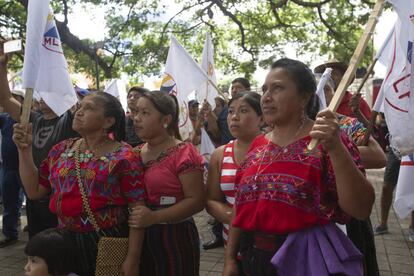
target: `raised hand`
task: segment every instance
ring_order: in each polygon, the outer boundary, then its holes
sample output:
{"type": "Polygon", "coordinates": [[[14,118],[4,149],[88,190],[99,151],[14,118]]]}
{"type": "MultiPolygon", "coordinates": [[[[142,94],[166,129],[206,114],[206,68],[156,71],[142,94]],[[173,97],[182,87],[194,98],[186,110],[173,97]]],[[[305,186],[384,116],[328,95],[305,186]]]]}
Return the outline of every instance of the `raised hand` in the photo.
{"type": "Polygon", "coordinates": [[[30,123],[26,125],[26,124],[17,123],[13,126],[14,130],[12,138],[17,147],[19,151],[30,150],[31,150],[32,144],[32,124],[30,123]]]}
{"type": "Polygon", "coordinates": [[[324,147],[328,152],[332,150],[336,147],[342,143],[339,135],[340,131],[338,121],[335,113],[329,110],[330,109],[326,109],[321,111],[317,114],[315,122],[310,134],[311,137],[319,140],[319,141],[324,147]]]}

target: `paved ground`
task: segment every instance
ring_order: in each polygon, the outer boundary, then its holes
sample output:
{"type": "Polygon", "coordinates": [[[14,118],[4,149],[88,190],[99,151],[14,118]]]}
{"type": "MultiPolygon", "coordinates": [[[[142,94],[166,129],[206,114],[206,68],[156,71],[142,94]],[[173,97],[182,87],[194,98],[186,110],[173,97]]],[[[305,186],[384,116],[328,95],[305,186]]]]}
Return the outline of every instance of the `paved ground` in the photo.
{"type": "MultiPolygon", "coordinates": [[[[408,219],[404,220],[398,219],[393,210],[391,209],[389,221],[390,234],[376,237],[377,255],[380,269],[383,276],[414,275],[414,243],[409,242],[407,238],[407,230],[409,223],[408,219]]],[[[16,244],[7,248],[0,249],[0,276],[17,275],[24,275],[23,270],[26,260],[23,251],[27,238],[26,234],[22,233],[20,241],[16,244]]],[[[223,267],[223,248],[206,251],[202,251],[200,269],[200,275],[220,275],[223,267]]],[[[380,190],[382,179],[383,170],[373,170],[368,173],[370,180],[374,183],[377,195],[375,204],[371,218],[374,225],[378,221],[380,190]]],[[[211,237],[207,223],[208,216],[204,211],[196,216],[196,220],[202,241],[208,241],[211,237]]],[[[23,227],[26,223],[26,219],[23,215],[22,220],[23,227]]]]}

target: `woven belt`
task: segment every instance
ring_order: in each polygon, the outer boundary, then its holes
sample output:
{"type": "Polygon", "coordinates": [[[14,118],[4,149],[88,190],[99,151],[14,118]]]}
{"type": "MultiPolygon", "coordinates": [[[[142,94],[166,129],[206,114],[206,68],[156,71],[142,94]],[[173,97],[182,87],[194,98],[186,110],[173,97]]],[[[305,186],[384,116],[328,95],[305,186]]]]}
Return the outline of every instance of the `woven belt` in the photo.
{"type": "Polygon", "coordinates": [[[254,233],[253,236],[253,247],[261,250],[273,252],[277,251],[280,248],[287,237],[287,235],[266,234],[262,233],[254,233]]]}
{"type": "MultiPolygon", "coordinates": [[[[177,221],[166,222],[156,223],[162,225],[174,224],[178,224],[183,222],[187,222],[193,221],[193,218],[191,217],[190,217],[177,221]]],[[[146,206],[150,209],[153,210],[153,211],[167,208],[172,206],[175,204],[170,204],[172,205],[155,206],[146,206]]]]}

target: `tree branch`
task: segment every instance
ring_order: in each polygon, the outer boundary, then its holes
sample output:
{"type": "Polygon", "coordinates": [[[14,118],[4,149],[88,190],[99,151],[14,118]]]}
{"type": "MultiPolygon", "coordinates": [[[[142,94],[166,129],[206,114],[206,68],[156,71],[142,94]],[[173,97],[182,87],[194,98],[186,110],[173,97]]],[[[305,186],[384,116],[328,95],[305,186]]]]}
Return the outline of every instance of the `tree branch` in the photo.
{"type": "MultiPolygon", "coordinates": [[[[159,41],[157,53],[158,53],[161,48],[161,47],[163,44],[165,39],[165,35],[167,32],[168,27],[171,22],[179,15],[185,11],[186,11],[198,5],[203,4],[201,3],[195,3],[195,4],[188,6],[184,7],[178,12],[169,19],[164,25],[162,30],[160,39],[159,41]]],[[[205,3],[204,1],[203,3],[205,3]]]]}
{"type": "Polygon", "coordinates": [[[68,16],[67,18],[68,13],[68,9],[67,0],[63,0],[64,10],[63,8],[64,18],[64,25],[67,25],[68,23],[68,16]]]}
{"type": "Polygon", "coordinates": [[[349,48],[348,44],[343,41],[340,34],[335,30],[333,28],[325,19],[322,14],[322,9],[321,7],[317,7],[318,15],[322,23],[328,30],[328,35],[330,36],[337,41],[343,44],[345,48],[347,48],[352,51],[354,49],[350,47],[349,48]]]}
{"type": "Polygon", "coordinates": [[[318,15],[320,19],[323,24],[328,30],[329,31],[328,34],[329,34],[336,39],[340,36],[339,35],[333,28],[324,18],[322,14],[322,10],[321,7],[317,7],[318,15]]]}
{"type": "Polygon", "coordinates": [[[276,10],[276,9],[284,7],[287,4],[288,0],[279,0],[276,4],[274,0],[269,0],[269,3],[272,10],[276,10]]]}
{"type": "MultiPolygon", "coordinates": [[[[94,49],[74,35],[70,31],[66,24],[55,19],[56,25],[60,35],[61,42],[67,44],[71,49],[77,53],[81,52],[89,56],[93,60],[97,60],[99,67],[103,69],[105,77],[110,78],[112,74],[112,68],[96,53],[96,49],[94,49]]],[[[25,7],[26,11],[28,7],[28,0],[17,0],[25,7]]]]}
{"type": "Polygon", "coordinates": [[[218,6],[222,13],[228,17],[238,26],[241,36],[241,46],[243,50],[251,55],[254,61],[256,58],[256,51],[246,47],[246,40],[245,29],[241,21],[232,13],[225,8],[221,0],[211,0],[211,2],[218,6]]]}
{"type": "Polygon", "coordinates": [[[72,34],[67,26],[63,23],[59,21],[55,20],[57,28],[58,28],[62,43],[67,44],[74,52],[79,53],[84,53],[92,59],[97,61],[99,66],[104,70],[105,77],[110,78],[112,74],[112,68],[96,53],[96,49],[93,48],[89,45],[80,40],[79,38],[72,34]]]}
{"type": "Polygon", "coordinates": [[[319,2],[309,2],[298,0],[290,0],[293,2],[298,5],[305,7],[315,8],[320,7],[325,4],[330,2],[333,0],[326,0],[319,2]]]}
{"type": "Polygon", "coordinates": [[[287,4],[288,0],[281,0],[277,3],[276,4],[273,0],[269,0],[270,8],[277,22],[278,22],[275,27],[277,28],[280,27],[286,28],[291,27],[295,27],[292,25],[290,25],[283,22],[282,21],[277,10],[280,8],[284,7],[287,4]]]}

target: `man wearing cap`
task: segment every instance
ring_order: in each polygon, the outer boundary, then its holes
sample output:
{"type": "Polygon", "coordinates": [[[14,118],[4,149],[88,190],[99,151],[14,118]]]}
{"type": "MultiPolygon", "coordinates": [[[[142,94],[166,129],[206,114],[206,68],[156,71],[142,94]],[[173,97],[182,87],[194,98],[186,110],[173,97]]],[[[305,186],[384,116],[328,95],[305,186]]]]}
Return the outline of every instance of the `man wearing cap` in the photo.
{"type": "MultiPolygon", "coordinates": [[[[22,186],[19,174],[19,164],[17,148],[12,140],[13,128],[15,121],[6,113],[2,113],[0,116],[0,128],[2,136],[1,147],[1,152],[3,159],[3,164],[1,173],[3,177],[1,182],[1,186],[3,203],[3,208],[2,231],[4,239],[0,240],[0,248],[6,247],[17,242],[18,238],[18,223],[20,215],[20,211],[22,203],[22,199],[20,198],[22,186]]],[[[21,90],[12,90],[13,98],[22,103],[24,99],[24,92],[21,90]]]]}
{"type": "MultiPolygon", "coordinates": [[[[69,138],[72,138],[80,136],[72,129],[73,113],[69,110],[59,118],[43,100],[39,100],[39,112],[32,111],[30,115],[30,122],[32,123],[33,137],[33,158],[36,167],[39,167],[40,163],[46,158],[51,148],[58,143],[69,138]]],[[[26,205],[26,209],[28,224],[29,238],[33,237],[37,233],[49,228],[53,228],[57,226],[57,219],[56,215],[52,214],[49,209],[49,198],[45,198],[40,200],[27,200],[26,205]]],[[[12,97],[8,83],[7,74],[7,64],[8,58],[3,52],[3,43],[0,43],[0,104],[14,121],[20,121],[20,116],[22,104],[12,97]]]]}
{"type": "MultiPolygon", "coordinates": [[[[347,90],[337,110],[338,113],[346,116],[356,118],[365,125],[369,123],[369,120],[371,116],[371,110],[369,106],[365,100],[361,98],[361,94],[354,95],[347,90]]],[[[320,74],[324,73],[325,69],[330,67],[332,70],[331,77],[334,82],[336,91],[348,67],[347,64],[334,59],[316,67],[314,71],[315,73],[320,74]]]]}

